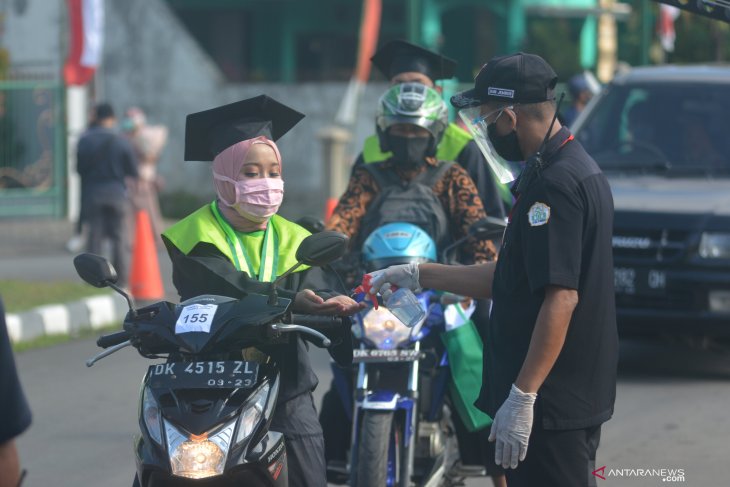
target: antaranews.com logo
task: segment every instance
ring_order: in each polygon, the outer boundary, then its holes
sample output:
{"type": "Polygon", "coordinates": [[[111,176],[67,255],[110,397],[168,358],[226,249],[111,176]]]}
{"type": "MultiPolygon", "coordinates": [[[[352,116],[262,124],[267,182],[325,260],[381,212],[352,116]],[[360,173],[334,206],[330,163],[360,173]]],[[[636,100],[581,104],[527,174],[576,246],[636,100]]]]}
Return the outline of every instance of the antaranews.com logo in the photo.
{"type": "Polygon", "coordinates": [[[616,478],[659,478],[663,482],[686,482],[685,469],[681,468],[674,469],[670,468],[613,468],[609,469],[605,466],[593,471],[592,474],[599,479],[604,480],[608,480],[616,478]]]}

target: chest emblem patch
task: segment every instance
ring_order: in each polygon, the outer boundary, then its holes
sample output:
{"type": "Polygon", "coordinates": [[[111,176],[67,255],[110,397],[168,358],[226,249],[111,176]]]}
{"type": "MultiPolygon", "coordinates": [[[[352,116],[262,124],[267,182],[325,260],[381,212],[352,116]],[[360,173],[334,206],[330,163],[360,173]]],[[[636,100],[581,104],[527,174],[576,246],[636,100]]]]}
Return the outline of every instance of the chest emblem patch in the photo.
{"type": "Polygon", "coordinates": [[[535,202],[530,208],[528,212],[528,220],[531,226],[539,226],[547,224],[550,218],[551,210],[549,206],[541,202],[535,202]]]}

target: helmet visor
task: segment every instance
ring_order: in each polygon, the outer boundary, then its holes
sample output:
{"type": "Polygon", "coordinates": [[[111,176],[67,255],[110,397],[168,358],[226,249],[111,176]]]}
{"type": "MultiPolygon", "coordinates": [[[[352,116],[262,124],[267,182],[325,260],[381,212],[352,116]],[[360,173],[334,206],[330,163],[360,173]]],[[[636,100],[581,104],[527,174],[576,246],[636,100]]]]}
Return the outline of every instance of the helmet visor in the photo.
{"type": "Polygon", "coordinates": [[[515,180],[520,172],[519,163],[508,161],[499,155],[493,145],[488,135],[488,125],[496,121],[497,118],[502,115],[503,110],[513,107],[504,107],[486,114],[483,114],[480,106],[461,109],[458,113],[465,124],[467,129],[474,139],[496,177],[502,183],[508,183],[515,180]]]}

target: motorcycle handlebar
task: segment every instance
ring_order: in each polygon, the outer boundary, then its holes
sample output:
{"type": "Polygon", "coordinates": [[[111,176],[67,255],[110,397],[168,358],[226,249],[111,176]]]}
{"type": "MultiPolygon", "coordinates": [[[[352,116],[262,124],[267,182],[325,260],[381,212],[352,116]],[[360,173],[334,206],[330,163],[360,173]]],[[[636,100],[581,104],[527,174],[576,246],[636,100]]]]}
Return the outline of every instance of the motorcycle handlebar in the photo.
{"type": "Polygon", "coordinates": [[[344,318],[337,316],[327,316],[300,314],[292,314],[290,323],[304,326],[320,330],[334,330],[343,327],[344,323],[344,318]]]}
{"type": "Polygon", "coordinates": [[[98,347],[104,348],[108,348],[112,346],[117,345],[126,341],[130,339],[130,334],[126,331],[120,331],[108,335],[104,335],[98,338],[96,343],[98,347]]]}

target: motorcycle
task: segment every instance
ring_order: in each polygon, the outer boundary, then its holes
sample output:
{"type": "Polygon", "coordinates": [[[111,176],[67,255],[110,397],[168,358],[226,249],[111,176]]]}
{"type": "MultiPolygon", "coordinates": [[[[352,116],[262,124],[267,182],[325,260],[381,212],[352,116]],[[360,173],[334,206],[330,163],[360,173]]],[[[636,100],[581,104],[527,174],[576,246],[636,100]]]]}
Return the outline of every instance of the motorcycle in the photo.
{"type": "Polygon", "coordinates": [[[130,306],[121,331],[100,337],[96,344],[105,350],[87,361],[87,367],[131,344],[144,358],[165,360],[150,366],[142,381],[139,400],[139,434],[135,440],[136,477],[133,485],[143,487],[188,486],[226,486],[283,487],[289,485],[286,450],[283,434],[269,429],[277,400],[280,380],[278,365],[262,352],[248,347],[281,343],[289,338],[288,333],[300,333],[318,346],[329,347],[332,342],[321,332],[350,325],[348,318],[292,314],[287,311],[291,301],[277,296],[277,284],[300,265],[322,266],[340,257],[346,249],[347,237],[335,232],[323,232],[303,240],[296,253],[298,264],[272,283],[268,295],[249,294],[242,299],[203,294],[178,304],[162,301],[136,310],[131,297],[116,285],[116,271],[104,258],[91,254],[81,254],[74,259],[75,268],[82,279],[95,287],[111,287],[126,298],[130,306]]]}
{"type": "MultiPolygon", "coordinates": [[[[448,357],[439,337],[445,330],[444,309],[447,305],[463,302],[464,297],[425,290],[416,296],[426,313],[426,318],[412,328],[405,326],[385,306],[371,307],[354,316],[353,333],[360,347],[352,351],[357,370],[354,385],[350,370],[333,365],[334,385],[352,424],[349,465],[343,469],[340,465],[328,465],[330,479],[349,477],[350,485],[359,487],[408,486],[438,486],[459,485],[464,478],[485,475],[484,470],[458,466],[458,451],[446,398],[450,377],[448,357]]],[[[435,244],[424,231],[412,224],[396,223],[377,228],[363,246],[364,260],[372,270],[410,261],[436,261],[435,244]],[[380,259],[367,257],[378,244],[389,240],[394,242],[380,259]]],[[[491,239],[501,237],[504,226],[503,220],[489,219],[475,223],[467,236],[444,249],[440,261],[453,262],[452,253],[468,238],[491,239]]],[[[364,299],[362,294],[355,299],[364,299]]]]}

